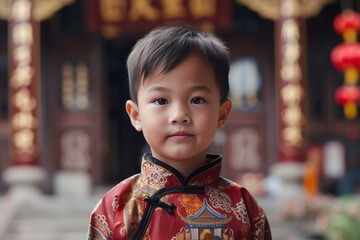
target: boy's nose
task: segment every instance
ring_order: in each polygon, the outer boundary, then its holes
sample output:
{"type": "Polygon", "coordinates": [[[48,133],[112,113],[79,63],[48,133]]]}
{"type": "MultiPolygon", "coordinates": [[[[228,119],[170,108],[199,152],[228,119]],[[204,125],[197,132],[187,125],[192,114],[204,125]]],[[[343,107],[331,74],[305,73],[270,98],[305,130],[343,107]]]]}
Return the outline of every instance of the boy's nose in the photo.
{"type": "Polygon", "coordinates": [[[189,111],[188,111],[187,107],[181,104],[174,104],[172,108],[170,119],[171,123],[189,123],[191,118],[190,117],[189,111]]]}

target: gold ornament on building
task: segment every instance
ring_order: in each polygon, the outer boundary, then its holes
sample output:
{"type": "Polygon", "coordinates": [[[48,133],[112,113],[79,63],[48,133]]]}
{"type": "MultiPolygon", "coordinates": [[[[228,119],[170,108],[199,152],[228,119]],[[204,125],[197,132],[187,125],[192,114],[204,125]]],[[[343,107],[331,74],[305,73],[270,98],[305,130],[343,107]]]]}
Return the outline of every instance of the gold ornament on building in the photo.
{"type": "MultiPolygon", "coordinates": [[[[286,12],[290,13],[291,12],[293,16],[302,17],[306,18],[309,17],[316,16],[326,4],[333,2],[333,0],[301,0],[303,1],[296,0],[287,1],[287,4],[283,4],[282,8],[286,8],[286,12]]],[[[244,5],[256,12],[261,16],[268,19],[273,20],[278,20],[281,15],[282,17],[281,11],[285,9],[280,9],[280,0],[235,0],[240,4],[244,5]]]]}
{"type": "MultiPolygon", "coordinates": [[[[71,4],[76,0],[33,0],[34,7],[33,12],[33,18],[35,21],[39,21],[39,22],[46,19],[50,17],[63,7],[69,4],[71,4]]],[[[12,0],[0,0],[0,19],[10,20],[10,11],[12,3],[12,0]]]]}

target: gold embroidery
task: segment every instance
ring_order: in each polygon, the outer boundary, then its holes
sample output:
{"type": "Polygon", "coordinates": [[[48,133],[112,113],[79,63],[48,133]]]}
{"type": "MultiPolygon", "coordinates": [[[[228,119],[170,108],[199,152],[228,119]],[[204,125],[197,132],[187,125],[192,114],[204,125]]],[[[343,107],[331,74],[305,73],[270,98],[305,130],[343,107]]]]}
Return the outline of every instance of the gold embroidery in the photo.
{"type": "Polygon", "coordinates": [[[116,211],[118,209],[119,205],[118,200],[118,196],[116,196],[113,198],[112,207],[113,211],[116,211]]]}
{"type": "Polygon", "coordinates": [[[98,214],[94,216],[93,216],[92,220],[93,220],[95,226],[97,226],[100,231],[108,238],[108,237],[112,237],[112,232],[109,228],[108,223],[106,221],[106,216],[98,214]]]}

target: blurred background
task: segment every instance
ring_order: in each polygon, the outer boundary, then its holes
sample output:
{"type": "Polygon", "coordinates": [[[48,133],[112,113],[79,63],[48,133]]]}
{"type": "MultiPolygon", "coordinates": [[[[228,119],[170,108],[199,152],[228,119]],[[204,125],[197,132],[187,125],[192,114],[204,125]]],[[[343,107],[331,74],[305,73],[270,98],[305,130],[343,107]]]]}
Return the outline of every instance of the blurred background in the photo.
{"type": "Polygon", "coordinates": [[[218,132],[210,151],[223,153],[223,175],[247,187],[266,210],[275,240],[322,239],[353,240],[360,239],[360,118],[359,114],[360,88],[358,83],[360,63],[360,46],[357,42],[357,34],[360,29],[360,1],[356,0],[36,0],[0,0],[0,240],[35,239],[39,240],[82,239],[86,237],[88,218],[92,209],[103,194],[117,183],[139,171],[141,154],[148,149],[142,135],[133,129],[125,111],[125,101],[129,99],[127,79],[126,59],[136,41],[153,28],[171,22],[184,22],[217,34],[231,50],[231,65],[229,78],[234,108],[227,126],[218,132]]]}

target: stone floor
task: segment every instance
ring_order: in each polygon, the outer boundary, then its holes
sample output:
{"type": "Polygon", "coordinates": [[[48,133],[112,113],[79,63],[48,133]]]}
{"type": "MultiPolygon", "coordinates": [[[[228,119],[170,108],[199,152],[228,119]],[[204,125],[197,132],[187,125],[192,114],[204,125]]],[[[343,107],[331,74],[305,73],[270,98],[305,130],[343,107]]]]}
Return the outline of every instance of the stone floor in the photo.
{"type": "Polygon", "coordinates": [[[281,211],[279,204],[277,204],[275,199],[264,197],[266,198],[258,198],[257,201],[263,208],[266,213],[271,228],[273,240],[309,240],[312,239],[308,237],[302,232],[298,222],[286,220],[282,218],[281,211]]]}
{"type": "Polygon", "coordinates": [[[31,239],[42,240],[70,240],[85,239],[89,219],[89,215],[96,202],[94,198],[84,199],[73,199],[54,197],[42,197],[37,200],[23,204],[10,203],[5,199],[1,199],[2,211],[1,224],[7,228],[2,230],[1,240],[27,240],[31,239]],[[4,219],[5,215],[9,218],[4,219]]]}

